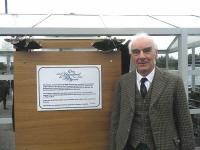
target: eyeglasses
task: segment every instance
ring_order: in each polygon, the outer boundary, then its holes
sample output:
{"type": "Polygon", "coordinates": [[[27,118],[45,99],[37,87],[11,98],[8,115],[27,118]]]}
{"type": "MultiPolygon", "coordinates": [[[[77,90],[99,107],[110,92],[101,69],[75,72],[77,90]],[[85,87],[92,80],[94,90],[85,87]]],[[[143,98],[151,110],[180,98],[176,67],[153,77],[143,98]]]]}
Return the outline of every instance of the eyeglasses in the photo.
{"type": "Polygon", "coordinates": [[[151,52],[152,52],[152,47],[148,47],[141,50],[139,49],[133,49],[132,48],[131,53],[135,55],[139,55],[142,50],[143,52],[143,53],[147,54],[151,52]]]}

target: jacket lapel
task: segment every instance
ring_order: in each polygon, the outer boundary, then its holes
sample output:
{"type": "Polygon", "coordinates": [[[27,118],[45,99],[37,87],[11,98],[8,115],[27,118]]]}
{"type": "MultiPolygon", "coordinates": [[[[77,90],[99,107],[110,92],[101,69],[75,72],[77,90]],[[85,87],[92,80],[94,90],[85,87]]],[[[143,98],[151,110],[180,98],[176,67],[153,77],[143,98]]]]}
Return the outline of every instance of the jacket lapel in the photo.
{"type": "MultiPolygon", "coordinates": [[[[154,103],[158,100],[159,96],[161,95],[163,90],[165,89],[167,83],[167,79],[161,70],[156,67],[155,74],[152,85],[152,93],[151,97],[150,108],[152,107],[154,103]]],[[[127,93],[128,97],[128,100],[132,109],[135,110],[135,92],[137,87],[136,86],[136,71],[134,70],[131,72],[130,72],[128,77],[127,78],[126,83],[127,81],[126,86],[127,84],[126,89],[127,87],[126,91],[129,93],[127,93]]]]}
{"type": "Polygon", "coordinates": [[[126,89],[127,87],[126,91],[129,93],[127,93],[128,97],[128,101],[130,102],[130,105],[133,110],[135,109],[135,93],[136,89],[135,91],[136,85],[136,73],[137,72],[133,71],[129,73],[129,77],[128,75],[126,82],[127,80],[126,86],[127,84],[126,89]]]}
{"type": "Polygon", "coordinates": [[[166,86],[167,82],[167,80],[162,71],[157,68],[156,68],[155,72],[155,76],[152,83],[152,92],[151,99],[150,108],[152,107],[154,103],[158,100],[159,96],[163,93],[162,92],[166,86]]]}

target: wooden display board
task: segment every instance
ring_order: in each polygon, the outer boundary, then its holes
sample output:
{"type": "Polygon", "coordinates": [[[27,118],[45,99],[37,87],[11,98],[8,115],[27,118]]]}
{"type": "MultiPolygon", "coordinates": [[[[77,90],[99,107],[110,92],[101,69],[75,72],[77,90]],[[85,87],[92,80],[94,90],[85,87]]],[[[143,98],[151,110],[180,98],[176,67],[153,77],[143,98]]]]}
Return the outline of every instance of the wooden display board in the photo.
{"type": "Polygon", "coordinates": [[[121,73],[121,60],[119,52],[104,54],[99,52],[73,51],[69,51],[67,52],[15,52],[14,57],[15,104],[15,121],[16,143],[16,150],[108,150],[109,146],[110,119],[111,113],[113,91],[117,80],[121,73]],[[39,111],[37,111],[37,88],[36,69],[36,65],[101,65],[102,87],[102,109],[86,110],[39,111]]]}

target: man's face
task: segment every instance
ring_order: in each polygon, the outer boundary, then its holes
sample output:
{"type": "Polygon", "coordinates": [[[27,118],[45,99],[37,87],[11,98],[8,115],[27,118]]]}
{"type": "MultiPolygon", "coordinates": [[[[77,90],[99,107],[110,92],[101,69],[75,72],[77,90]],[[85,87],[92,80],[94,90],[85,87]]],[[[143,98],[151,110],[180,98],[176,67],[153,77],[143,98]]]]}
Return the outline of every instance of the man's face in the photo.
{"type": "Polygon", "coordinates": [[[131,55],[133,62],[138,72],[139,73],[143,76],[145,76],[149,74],[152,71],[156,64],[157,52],[154,47],[153,42],[151,39],[145,38],[140,38],[136,40],[135,40],[133,44],[132,43],[131,52],[132,52],[131,55]]]}

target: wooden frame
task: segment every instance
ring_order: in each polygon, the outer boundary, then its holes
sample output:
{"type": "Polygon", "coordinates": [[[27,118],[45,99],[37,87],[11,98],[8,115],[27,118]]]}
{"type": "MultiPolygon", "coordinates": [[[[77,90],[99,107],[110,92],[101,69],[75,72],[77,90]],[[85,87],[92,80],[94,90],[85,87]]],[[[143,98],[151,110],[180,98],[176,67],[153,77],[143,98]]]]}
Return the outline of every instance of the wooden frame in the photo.
{"type": "Polygon", "coordinates": [[[112,95],[117,78],[121,75],[121,62],[120,53],[118,52],[108,54],[104,54],[99,52],[71,51],[67,52],[15,52],[14,57],[15,102],[15,121],[16,143],[16,150],[94,150],[108,150],[109,144],[110,120],[112,101],[112,95]],[[102,71],[102,109],[90,110],[80,110],[56,111],[38,112],[37,109],[36,69],[36,65],[86,65],[101,65],[102,71]]]}

